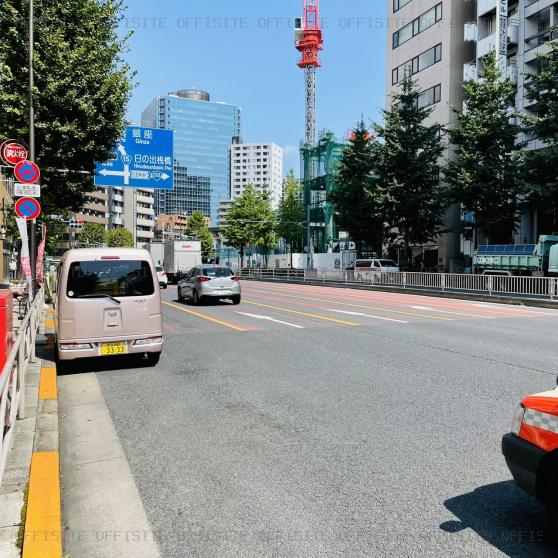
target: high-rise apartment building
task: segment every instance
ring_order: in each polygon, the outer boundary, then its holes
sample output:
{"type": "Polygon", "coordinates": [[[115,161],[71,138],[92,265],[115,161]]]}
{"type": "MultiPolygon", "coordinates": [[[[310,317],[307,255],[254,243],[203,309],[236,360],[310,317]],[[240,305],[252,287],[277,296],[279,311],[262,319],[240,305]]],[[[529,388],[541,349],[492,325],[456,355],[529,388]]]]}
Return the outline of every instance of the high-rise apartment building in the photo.
{"type": "Polygon", "coordinates": [[[155,207],[157,213],[178,214],[190,215],[196,210],[200,210],[211,219],[211,223],[217,223],[219,202],[229,198],[230,182],[230,171],[229,150],[234,138],[240,136],[241,109],[237,106],[225,103],[211,101],[208,92],[192,89],[188,89],[160,96],[154,99],[142,114],[142,126],[174,130],[175,189],[170,191],[155,191],[155,207]]]}
{"type": "Polygon", "coordinates": [[[269,195],[273,207],[277,208],[282,196],[283,170],[283,149],[274,143],[234,143],[230,149],[231,187],[230,192],[231,200],[241,196],[247,184],[252,184],[258,192],[266,191],[269,195]]]}
{"type": "MultiPolygon", "coordinates": [[[[482,57],[492,50],[496,51],[501,71],[510,78],[517,88],[515,111],[533,117],[536,113],[536,105],[528,99],[528,87],[531,74],[536,74],[539,69],[538,55],[548,50],[548,42],[558,39],[558,0],[478,0],[470,3],[474,9],[472,17],[465,25],[465,49],[473,48],[472,55],[465,63],[463,76],[465,80],[477,79],[482,71],[482,57]]],[[[516,235],[516,243],[535,243],[539,235],[552,232],[552,217],[545,212],[525,207],[522,211],[521,219],[516,235]]],[[[523,134],[519,139],[526,144],[526,149],[537,149],[543,147],[542,143],[530,134],[523,134]]]]}

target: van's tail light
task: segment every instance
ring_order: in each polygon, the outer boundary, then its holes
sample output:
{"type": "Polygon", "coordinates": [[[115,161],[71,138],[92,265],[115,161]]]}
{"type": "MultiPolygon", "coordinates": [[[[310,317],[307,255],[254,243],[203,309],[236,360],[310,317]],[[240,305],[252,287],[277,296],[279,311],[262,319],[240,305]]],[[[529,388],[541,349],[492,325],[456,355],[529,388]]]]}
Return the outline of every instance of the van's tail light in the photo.
{"type": "Polygon", "coordinates": [[[233,276],[230,278],[234,281],[240,281],[241,277],[239,276],[233,276]]]}
{"type": "Polygon", "coordinates": [[[198,279],[199,282],[203,282],[210,281],[211,279],[211,278],[203,276],[200,276],[198,279]]]}
{"type": "Polygon", "coordinates": [[[88,343],[80,343],[76,344],[70,343],[61,343],[60,345],[60,349],[63,350],[85,350],[92,349],[92,345],[88,343]]]}
{"type": "Polygon", "coordinates": [[[163,277],[166,277],[167,276],[166,272],[163,272],[161,273],[163,277]]]}
{"type": "Polygon", "coordinates": [[[161,337],[152,337],[150,338],[135,340],[133,344],[135,346],[143,346],[148,345],[159,344],[163,342],[163,338],[161,337]]]}

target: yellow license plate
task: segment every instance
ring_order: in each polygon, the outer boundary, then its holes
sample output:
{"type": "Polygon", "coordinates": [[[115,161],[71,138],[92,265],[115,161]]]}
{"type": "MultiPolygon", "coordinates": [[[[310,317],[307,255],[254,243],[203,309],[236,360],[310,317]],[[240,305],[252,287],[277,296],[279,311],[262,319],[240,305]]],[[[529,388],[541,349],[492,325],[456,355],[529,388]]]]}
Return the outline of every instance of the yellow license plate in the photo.
{"type": "Polygon", "coordinates": [[[118,342],[114,343],[101,343],[101,355],[106,356],[124,354],[127,352],[127,347],[125,342],[118,342]]]}

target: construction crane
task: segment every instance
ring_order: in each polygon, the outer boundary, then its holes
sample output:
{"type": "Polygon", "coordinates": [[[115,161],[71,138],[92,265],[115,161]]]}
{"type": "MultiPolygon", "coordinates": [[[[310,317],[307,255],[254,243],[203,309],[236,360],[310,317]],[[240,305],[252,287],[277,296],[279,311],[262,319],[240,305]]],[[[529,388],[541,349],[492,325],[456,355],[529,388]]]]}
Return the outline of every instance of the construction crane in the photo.
{"type": "Polygon", "coordinates": [[[323,42],[319,11],[319,0],[304,0],[304,14],[303,18],[296,18],[295,23],[295,41],[296,49],[303,54],[298,66],[304,69],[305,73],[306,95],[306,103],[305,144],[314,144],[316,141],[316,68],[320,67],[319,56],[319,51],[323,49],[323,42]]]}

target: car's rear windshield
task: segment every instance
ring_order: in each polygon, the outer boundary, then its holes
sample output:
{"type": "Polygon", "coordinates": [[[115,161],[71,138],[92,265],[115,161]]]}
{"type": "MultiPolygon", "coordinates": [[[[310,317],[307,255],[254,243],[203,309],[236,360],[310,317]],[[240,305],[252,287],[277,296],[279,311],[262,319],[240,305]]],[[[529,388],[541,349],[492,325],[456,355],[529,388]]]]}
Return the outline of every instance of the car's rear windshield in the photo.
{"type": "Polygon", "coordinates": [[[229,268],[223,267],[216,267],[214,268],[202,268],[202,274],[207,277],[230,277],[234,275],[233,271],[229,268]]]}
{"type": "Polygon", "coordinates": [[[371,267],[372,263],[372,260],[358,260],[355,266],[358,267],[371,267]]]}
{"type": "Polygon", "coordinates": [[[99,260],[93,261],[72,262],[70,266],[67,284],[67,296],[73,298],[77,298],[81,296],[106,294],[115,297],[141,296],[154,294],[154,286],[151,268],[149,262],[142,260],[99,260]]]}
{"type": "Polygon", "coordinates": [[[159,272],[163,272],[164,270],[162,266],[156,266],[156,271],[159,272]]]}
{"type": "Polygon", "coordinates": [[[384,267],[397,267],[397,264],[392,260],[379,260],[381,266],[384,267]]]}

